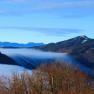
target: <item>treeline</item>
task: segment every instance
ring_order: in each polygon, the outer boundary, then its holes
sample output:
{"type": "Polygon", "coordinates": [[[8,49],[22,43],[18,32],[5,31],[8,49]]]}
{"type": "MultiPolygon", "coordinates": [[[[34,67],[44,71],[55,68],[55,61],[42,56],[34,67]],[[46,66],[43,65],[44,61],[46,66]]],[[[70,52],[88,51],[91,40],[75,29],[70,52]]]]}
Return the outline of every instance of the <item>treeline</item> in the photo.
{"type": "Polygon", "coordinates": [[[64,64],[65,63],[54,63],[52,64],[48,64],[40,66],[38,69],[34,70],[33,70],[31,74],[26,72],[22,73],[23,74],[18,74],[14,73],[10,79],[3,77],[1,77],[0,82],[0,94],[94,94],[94,88],[93,84],[94,84],[93,80],[84,73],[80,71],[76,68],[74,69],[72,66],[64,64]]]}

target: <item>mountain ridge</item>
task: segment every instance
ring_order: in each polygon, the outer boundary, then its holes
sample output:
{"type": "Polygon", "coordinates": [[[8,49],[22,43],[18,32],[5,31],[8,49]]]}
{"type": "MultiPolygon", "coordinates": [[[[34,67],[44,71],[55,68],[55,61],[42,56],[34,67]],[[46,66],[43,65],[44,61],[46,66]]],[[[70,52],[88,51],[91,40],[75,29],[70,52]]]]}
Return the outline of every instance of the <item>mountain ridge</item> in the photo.
{"type": "Polygon", "coordinates": [[[43,43],[36,43],[32,42],[24,43],[10,42],[0,42],[0,47],[3,48],[30,48],[36,46],[36,47],[46,45],[43,43]]]}
{"type": "MultiPolygon", "coordinates": [[[[38,48],[45,51],[50,51],[61,52],[68,52],[69,54],[68,49],[76,47],[78,45],[84,44],[85,42],[93,40],[94,39],[88,38],[89,37],[82,35],[84,36],[78,36],[74,38],[69,39],[67,40],[54,43],[50,43],[46,45],[39,47],[38,48]],[[62,48],[63,48],[63,49],[62,50],[62,48]],[[67,48],[67,51],[66,50],[67,48]]],[[[37,47],[36,46],[36,48],[37,48],[37,47]]]]}

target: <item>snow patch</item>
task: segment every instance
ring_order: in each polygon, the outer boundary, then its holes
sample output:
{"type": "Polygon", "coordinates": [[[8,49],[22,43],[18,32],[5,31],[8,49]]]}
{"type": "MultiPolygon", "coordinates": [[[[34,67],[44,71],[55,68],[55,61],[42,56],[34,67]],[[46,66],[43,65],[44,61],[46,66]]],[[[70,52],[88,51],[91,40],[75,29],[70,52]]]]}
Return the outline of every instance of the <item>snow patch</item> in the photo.
{"type": "Polygon", "coordinates": [[[82,44],[88,41],[86,40],[88,39],[86,39],[82,41],[82,44]]]}

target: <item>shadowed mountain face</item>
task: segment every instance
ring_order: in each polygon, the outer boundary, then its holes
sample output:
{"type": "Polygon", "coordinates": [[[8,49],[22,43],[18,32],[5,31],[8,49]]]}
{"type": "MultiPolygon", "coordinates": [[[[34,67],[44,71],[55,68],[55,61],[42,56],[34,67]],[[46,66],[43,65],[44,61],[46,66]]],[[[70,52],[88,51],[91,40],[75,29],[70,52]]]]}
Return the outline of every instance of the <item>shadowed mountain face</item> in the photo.
{"type": "Polygon", "coordinates": [[[94,68],[94,39],[91,39],[85,36],[79,36],[68,40],[55,43],[51,43],[45,46],[40,47],[38,48],[45,51],[60,52],[65,52],[71,55],[77,60],[81,62],[81,64],[82,64],[90,68],[94,68]]]}
{"type": "Polygon", "coordinates": [[[13,65],[17,65],[17,63],[12,59],[6,55],[1,53],[0,54],[0,64],[6,64],[13,65]]]}

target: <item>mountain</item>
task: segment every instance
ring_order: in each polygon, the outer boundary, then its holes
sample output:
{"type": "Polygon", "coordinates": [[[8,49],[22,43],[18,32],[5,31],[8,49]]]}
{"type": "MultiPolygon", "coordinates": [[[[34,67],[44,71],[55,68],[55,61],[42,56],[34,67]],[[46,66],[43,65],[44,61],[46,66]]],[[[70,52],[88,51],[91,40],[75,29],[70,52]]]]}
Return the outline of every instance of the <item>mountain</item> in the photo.
{"type": "Polygon", "coordinates": [[[41,46],[45,45],[42,43],[36,43],[30,42],[25,44],[21,43],[17,43],[5,42],[0,42],[0,47],[5,48],[29,48],[34,47],[41,46]]]}
{"type": "MultiPolygon", "coordinates": [[[[31,43],[25,44],[10,43],[9,44],[13,45],[11,46],[14,47],[27,47],[39,49],[45,51],[53,52],[68,53],[68,55],[72,56],[76,61],[77,59],[77,64],[80,63],[84,66],[89,68],[94,69],[94,39],[89,38],[86,36],[77,36],[77,37],[67,40],[55,43],[51,43],[46,45],[42,44],[41,46],[39,45],[37,46],[31,43]]],[[[8,61],[7,64],[11,64],[13,63],[14,65],[18,65],[22,66],[21,65],[23,61],[25,67],[26,66],[28,68],[32,66],[36,66],[35,65],[40,62],[39,61],[37,58],[37,61],[33,60],[34,58],[35,57],[30,58],[30,59],[23,54],[20,55],[22,56],[18,55],[19,54],[15,55],[14,54],[12,58],[11,55],[10,57],[11,53],[8,57],[6,55],[8,54],[3,55],[5,54],[1,51],[3,53],[0,53],[0,62],[6,64],[6,61],[8,61]],[[17,59],[17,61],[21,61],[21,64],[19,62],[19,65],[16,61],[15,63],[16,60],[14,62],[14,58],[15,59],[17,59]],[[27,62],[30,62],[31,65],[31,62],[35,62],[30,66],[27,62]],[[17,55],[19,56],[17,58],[17,55]],[[15,58],[13,57],[15,56],[16,56],[15,58]],[[28,64],[28,66],[25,65],[28,64]],[[13,58],[13,61],[12,59],[13,58]]],[[[4,45],[4,44],[8,44],[6,42],[0,47],[10,47],[10,45],[4,45]]],[[[38,54],[38,58],[40,58],[41,56],[41,54],[38,54]]],[[[46,53],[47,58],[48,56],[52,56],[53,58],[53,56],[49,54],[47,55],[46,53]]],[[[33,52],[36,57],[35,53],[36,54],[38,53],[33,51],[33,52]]],[[[44,55],[42,56],[44,59],[44,55]]],[[[30,52],[31,54],[33,53],[31,52],[30,52]]],[[[42,61],[45,62],[47,61],[42,61]]],[[[15,50],[14,48],[13,50],[15,50]]],[[[23,50],[22,52],[24,52],[23,50]]],[[[17,52],[17,49],[16,50],[17,52]]]]}
{"type": "Polygon", "coordinates": [[[15,61],[6,55],[1,53],[0,54],[0,64],[4,64],[13,65],[18,65],[15,61]]]}
{"type": "Polygon", "coordinates": [[[94,39],[88,38],[89,37],[82,35],[84,36],[78,36],[74,38],[67,40],[55,43],[51,43],[44,46],[39,47],[39,49],[46,51],[59,52],[65,52],[71,55],[77,60],[80,62],[81,62],[81,64],[88,66],[86,67],[94,68],[94,39]]]}
{"type": "Polygon", "coordinates": [[[47,51],[61,52],[65,52],[70,53],[74,50],[74,48],[78,47],[79,44],[80,46],[84,44],[90,40],[91,42],[91,39],[85,36],[80,36],[67,40],[55,43],[50,43],[44,46],[38,47],[39,48],[42,50],[47,51]]]}

